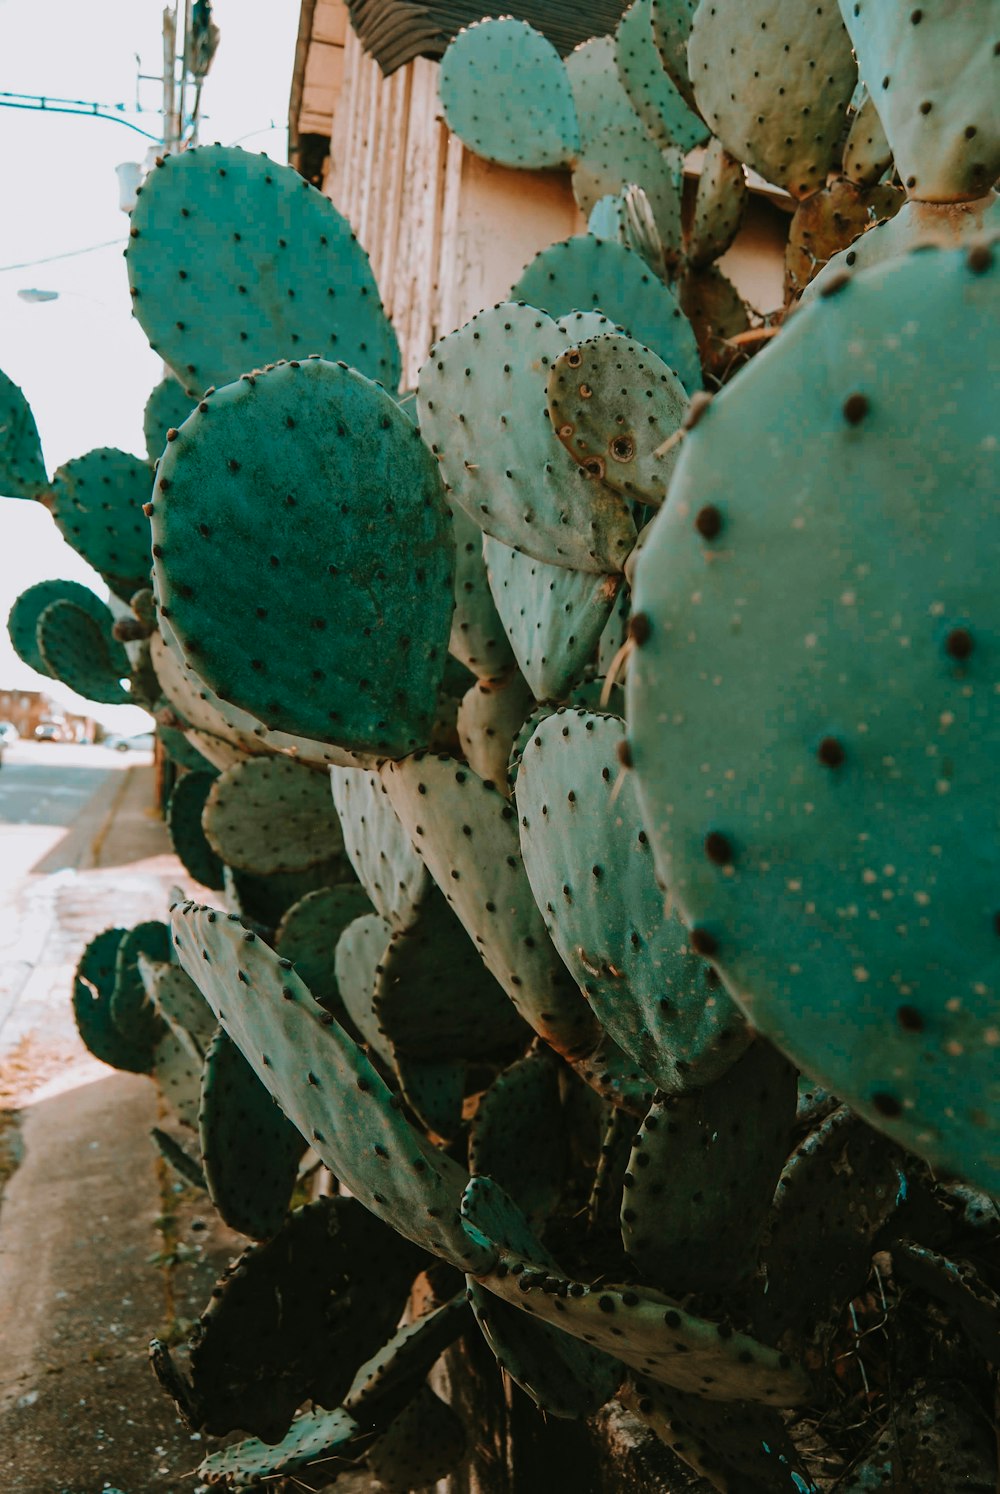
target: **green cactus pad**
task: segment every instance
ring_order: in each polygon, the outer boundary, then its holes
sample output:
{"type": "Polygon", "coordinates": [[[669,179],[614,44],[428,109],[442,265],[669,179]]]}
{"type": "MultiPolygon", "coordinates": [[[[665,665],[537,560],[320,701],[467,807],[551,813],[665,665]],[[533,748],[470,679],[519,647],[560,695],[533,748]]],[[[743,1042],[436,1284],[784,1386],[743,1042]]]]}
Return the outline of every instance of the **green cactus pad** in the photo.
{"type": "Polygon", "coordinates": [[[391,802],[433,877],[478,948],[486,965],[529,1025],[558,1051],[573,1057],[589,1052],[598,1036],[596,1023],[552,945],[533,898],[521,859],[514,813],[501,790],[481,780],[471,769],[448,757],[419,754],[384,768],[383,779],[391,802]]]}
{"type": "Polygon", "coordinates": [[[202,1081],[199,1126],[205,1175],[213,1205],[226,1225],[254,1239],[265,1240],[278,1233],[287,1215],[300,1161],[306,1144],[296,1126],[286,1118],[233,1041],[221,1030],[213,1039],[206,1054],[202,1081]]]}
{"type": "Polygon", "coordinates": [[[35,499],[47,491],[48,483],[40,441],[33,413],[22,391],[7,375],[0,371],[0,495],[15,498],[35,499]]]}
{"type": "Polygon", "coordinates": [[[620,80],[633,106],[653,141],[662,148],[674,146],[686,153],[705,141],[709,132],[699,117],[693,113],[665,69],[654,39],[652,22],[653,0],[634,0],[624,13],[615,34],[615,59],[620,80]]]}
{"type": "Polygon", "coordinates": [[[158,1084],[161,1096],[182,1124],[194,1130],[198,1128],[199,1101],[202,1067],[202,1055],[193,1040],[185,1034],[181,1035],[170,1029],[157,1042],[154,1055],[153,1076],[158,1084]]]}
{"type": "Polygon", "coordinates": [[[260,875],[224,867],[224,890],[228,899],[233,899],[230,911],[236,911],[249,922],[267,930],[276,930],[289,909],[309,893],[331,885],[339,885],[344,873],[343,858],[338,857],[301,871],[260,875]]]}
{"type": "Polygon", "coordinates": [[[802,1142],[785,1165],[775,1191],[773,1207],[762,1241],[761,1285],[751,1306],[751,1321],[757,1333],[796,1352],[808,1343],[827,1344],[846,1305],[863,1290],[869,1275],[874,1238],[906,1195],[905,1153],[866,1126],[845,1107],[839,1107],[802,1142]],[[831,1187],[831,1178],[851,1179],[851,1187],[831,1187]],[[803,1219],[809,1219],[811,1228],[803,1232],[803,1219]]]}
{"type": "Polygon", "coordinates": [[[259,745],[252,739],[247,739],[228,724],[218,709],[214,699],[191,670],[186,669],[160,633],[155,633],[150,642],[150,657],[164,698],[183,724],[187,738],[216,769],[224,770],[256,750],[259,745]]]}
{"type": "Polygon", "coordinates": [[[345,1408],[367,1425],[382,1419],[424,1379],[439,1357],[469,1325],[469,1312],[464,1295],[456,1295],[399,1329],[357,1372],[344,1402],[345,1408]]]}
{"type": "Polygon", "coordinates": [[[731,155],[753,167],[770,182],[800,199],[821,187],[838,154],[857,77],[850,41],[834,4],[812,6],[783,4],[778,0],[715,0],[698,6],[688,42],[689,71],[699,111],[731,155]],[[743,61],[738,87],[734,86],[733,57],[743,61]]]}
{"type": "Polygon", "coordinates": [[[748,356],[728,341],[749,329],[749,311],[733,284],[714,264],[701,270],[693,270],[685,274],[678,287],[681,304],[694,332],[705,373],[712,380],[723,382],[748,356]]]}
{"type": "Polygon", "coordinates": [[[70,580],[52,579],[36,583],[17,597],[8,616],[8,633],[14,650],[23,662],[40,674],[52,677],[37,642],[37,627],[39,619],[46,609],[59,600],[68,602],[85,611],[100,628],[108,652],[117,647],[112,632],[114,617],[106,603],[87,586],[70,580]]]}
{"type": "Polygon", "coordinates": [[[392,1065],[391,1051],[374,1012],[374,998],[378,967],[392,933],[392,927],[378,914],[367,913],[356,918],[342,931],[335,949],[334,968],[338,994],[352,1026],[367,1046],[391,1069],[392,1065]]]}
{"type": "MultiPolygon", "coordinates": [[[[521,672],[517,670],[505,678],[498,680],[478,680],[466,693],[459,708],[457,721],[459,740],[463,754],[477,775],[502,787],[506,786],[507,766],[513,743],[526,717],[535,706],[530,687],[521,672]]],[[[525,561],[524,564],[537,565],[542,563],[525,561]]]]}
{"type": "Polygon", "coordinates": [[[399,1114],[389,1089],[360,1049],[326,1012],[320,1009],[297,974],[236,920],[189,903],[172,910],[172,929],[178,956],[259,1078],[330,1169],[362,1204],[416,1243],[466,1269],[490,1255],[474,1248],[457,1220],[456,1209],[467,1174],[422,1139],[399,1114]]]}
{"type": "Polygon", "coordinates": [[[656,354],[624,335],[611,334],[592,339],[563,352],[552,366],[548,382],[548,406],[553,429],[569,453],[590,476],[630,498],[654,506],[662,502],[676,459],[676,449],[659,455],[662,444],[681,427],[689,399],[680,381],[656,354]]]}
{"type": "Polygon", "coordinates": [[[658,1096],[635,1137],[626,1175],[621,1217],[624,1246],[645,1278],[675,1293],[735,1291],[752,1277],[756,1267],[760,1236],[789,1147],[797,1100],[797,1073],[791,1064],[765,1040],[754,1042],[725,1076],[687,1095],[658,1096]]]}
{"type": "Polygon", "coordinates": [[[37,619],[36,642],[47,674],[88,699],[108,704],[130,704],[131,697],[119,681],[130,674],[130,663],[124,648],[109,635],[106,627],[95,619],[91,612],[68,600],[58,600],[49,604],[37,619]]]}
{"type": "Polygon", "coordinates": [[[392,390],[397,389],[401,365],[397,340],[383,309],[367,257],[343,216],[295,171],[263,156],[216,144],[172,155],[146,180],[132,215],[127,260],[134,312],[154,349],[167,361],[191,396],[280,358],[305,358],[311,354],[343,361],[392,390]]]}
{"type": "Polygon", "coordinates": [[[772,1408],[743,1402],[722,1403],[673,1389],[638,1377],[620,1398],[623,1404],[643,1421],[673,1453],[722,1494],[820,1494],[807,1470],[778,1412],[772,1408]]]}
{"type": "Polygon", "coordinates": [[[234,868],[263,875],[301,871],[333,859],[344,849],[339,820],[331,799],[328,775],[287,758],[252,758],[231,767],[213,781],[204,806],[202,825],[207,839],[222,861],[234,868]]]}
{"type": "Polygon", "coordinates": [[[160,1155],[186,1184],[205,1192],[207,1187],[200,1161],[189,1153],[185,1149],[170,1133],[158,1127],[152,1127],[150,1134],[160,1155]]]}
{"type": "Polygon", "coordinates": [[[294,1212],[269,1244],[250,1247],[227,1269],[192,1335],[190,1350],[190,1395],[201,1412],[200,1427],[215,1437],[239,1429],[274,1443],[288,1432],[295,1409],[307,1398],[326,1408],[336,1408],[352,1384],[358,1363],[374,1353],[393,1331],[421,1258],[419,1252],[349,1198],[322,1198],[294,1212]]]}
{"type": "Polygon", "coordinates": [[[554,437],[544,402],[544,372],[566,347],[569,337],[553,319],[529,305],[503,303],[482,313],[437,344],[419,376],[421,428],[438,460],[450,496],[487,534],[540,560],[593,572],[620,571],[635,539],[635,525],[619,496],[586,481],[554,437]]]}
{"type": "Polygon", "coordinates": [[[216,778],[214,774],[207,772],[189,772],[178,780],[171,795],[168,811],[168,825],[174,851],[194,881],[209,889],[220,890],[224,884],[222,860],[208,841],[202,826],[202,813],[216,778]]]}
{"type": "Polygon", "coordinates": [[[602,197],[592,208],[588,217],[588,232],[591,236],[612,241],[638,254],[649,268],[661,279],[667,275],[667,256],[658,232],[649,202],[643,189],[634,184],[629,184],[619,193],[602,197]]]}
{"type": "Polygon", "coordinates": [[[392,1060],[402,1095],[411,1111],[430,1138],[445,1145],[453,1144],[461,1132],[464,1122],[463,1110],[467,1083],[467,1064],[462,1060],[432,1060],[416,1059],[393,1048],[392,1060]]]}
{"type": "Polygon", "coordinates": [[[731,245],[740,227],[748,198],[745,174],[741,161],[730,155],[720,140],[712,136],[707,145],[700,170],[691,226],[686,245],[686,256],[689,265],[698,268],[706,266],[721,256],[731,245]]]}
{"type": "Polygon", "coordinates": [[[892,164],[892,153],[873,98],[864,87],[851,123],[841,159],[844,177],[861,187],[875,186],[892,164]]]}
{"type": "Polygon", "coordinates": [[[648,1288],[617,1285],[590,1286],[552,1268],[517,1208],[489,1178],[475,1177],[470,1181],[462,1201],[462,1216],[471,1239],[496,1252],[497,1261],[488,1273],[475,1273],[479,1285],[509,1304],[642,1370],[648,1377],[717,1401],[739,1399],[787,1407],[801,1401],[808,1390],[804,1374],[788,1357],[739,1332],[720,1333],[718,1325],[688,1313],[669,1298],[648,1288]]]}
{"type": "Polygon", "coordinates": [[[543,720],[523,750],[516,791],[524,868],[552,939],[604,1029],[660,1088],[674,1093],[714,1081],[739,1058],[750,1039],[744,1020],[703,960],[691,949],[684,927],[675,916],[664,918],[664,894],[659,886],[632,778],[624,773],[618,752],[625,740],[625,724],[613,717],[563,710],[543,720]]]}
{"type": "Polygon", "coordinates": [[[140,923],[127,931],[120,942],[116,957],[115,980],[111,998],[111,1014],[116,1025],[123,1031],[132,1034],[136,1042],[155,1044],[166,1030],[146,992],[139,966],[140,955],[159,962],[170,959],[169,932],[167,925],[158,919],[140,923]]]}
{"type": "Polygon", "coordinates": [[[178,965],[165,961],[152,960],[140,952],[137,963],[144,988],[150,1000],[164,1022],[179,1036],[190,1038],[203,1055],[217,1031],[217,1020],[195,984],[178,965]]]}
{"type": "Polygon", "coordinates": [[[439,96],[447,125],[472,152],[501,165],[536,170],[568,164],[577,154],[579,141],[572,90],[561,57],[545,36],[523,21],[507,18],[485,20],[461,30],[446,50],[439,72],[439,96]]]}
{"type": "Polygon", "coordinates": [[[142,508],[151,497],[152,479],[147,463],[129,453],[111,448],[98,448],[64,464],[53,474],[50,511],[65,540],[105,579],[111,590],[125,601],[150,582],[150,524],[142,508]]]}
{"type": "Polygon", "coordinates": [[[147,453],[150,463],[158,462],[167,444],[169,430],[179,428],[192,412],[192,399],[175,377],[169,376],[155,386],[146,402],[143,419],[143,429],[147,453]]]}
{"type": "Polygon", "coordinates": [[[356,769],[332,767],[330,773],[333,801],[340,819],[346,852],[359,879],[378,913],[394,928],[405,928],[411,925],[421,902],[430,894],[433,882],[394,810],[379,775],[356,769]]]}
{"type": "Polygon", "coordinates": [[[483,1094],[469,1131],[469,1171],[491,1177],[504,1189],[531,1220],[541,1227],[554,1211],[565,1185],[569,1164],[569,1139],[566,1116],[560,1096],[560,1066],[546,1048],[540,1047],[521,1058],[500,1074],[483,1094]]]}
{"type": "Polygon", "coordinates": [[[651,25],[653,39],[664,68],[680,95],[696,114],[697,108],[689,75],[687,49],[692,22],[699,0],[652,0],[651,25]]]}
{"type": "Polygon", "coordinates": [[[425,1384],[364,1455],[368,1468],[375,1478],[376,1486],[390,1494],[406,1494],[412,1490],[431,1490],[457,1468],[465,1453],[467,1440],[464,1424],[452,1409],[425,1384]]]}
{"type": "Polygon", "coordinates": [[[274,948],[279,956],[290,960],[318,1003],[337,1018],[343,1010],[335,974],[335,952],[339,938],[350,922],[370,911],[371,904],[363,887],[353,883],[317,889],[292,905],[283,916],[275,935],[274,948]]]}
{"type": "Polygon", "coordinates": [[[316,359],[245,378],[204,401],[161,460],[153,520],[156,590],[173,633],[211,690],[273,729],[332,743],[350,751],[400,753],[427,739],[447,652],[453,605],[453,552],[448,515],[434,462],[411,424],[385,392],[353,370],[316,359]]]}
{"type": "MultiPolygon", "coordinates": [[[[531,261],[511,290],[511,299],[546,309],[552,316],[566,318],[570,311],[599,309],[619,328],[658,354],[689,392],[701,387],[701,370],[694,335],[672,293],[639,256],[622,245],[588,235],[576,236],[549,246],[531,261]]],[[[570,335],[564,347],[582,339],[570,335]]]]}
{"type": "Polygon", "coordinates": [[[587,218],[604,196],[617,194],[633,183],[641,187],[646,197],[666,260],[672,263],[679,257],[682,233],[681,224],[683,178],[681,152],[660,149],[651,141],[641,121],[635,116],[627,130],[608,131],[590,145],[577,164],[572,177],[573,193],[581,213],[587,218]]]}
{"type": "MultiPolygon", "coordinates": [[[[187,738],[180,726],[167,726],[157,723],[157,737],[163,750],[173,763],[177,769],[182,769],[189,773],[203,773],[211,777],[215,776],[217,771],[212,765],[187,738]]],[[[157,711],[163,710],[173,717],[174,713],[164,697],[160,696],[157,711]]]]}
{"type": "Polygon", "coordinates": [[[101,1061],[113,1067],[135,1073],[149,1073],[153,1068],[155,1043],[145,1031],[118,1027],[111,1012],[118,952],[127,930],[113,927],[96,936],[86,947],[74,973],[73,1008],[77,1029],[88,1050],[101,1061]]]}
{"type": "Polygon", "coordinates": [[[878,4],[873,0],[841,0],[840,9],[856,53],[859,72],[875,103],[895,160],[896,170],[911,199],[934,202],[970,201],[985,194],[1000,175],[1000,116],[996,104],[996,13],[989,3],[957,10],[945,0],[933,0],[917,9],[899,2],[878,4]]]}
{"type": "Polygon", "coordinates": [[[846,249],[873,225],[891,218],[906,203],[902,190],[889,185],[861,188],[841,177],[800,204],[791,222],[785,253],[786,287],[792,296],[798,295],[835,255],[846,249]]]}
{"type": "MultiPolygon", "coordinates": [[[[482,545],[491,590],[523,677],[538,701],[564,699],[590,660],[613,607],[621,582],[621,574],[601,574],[549,564],[518,552],[487,536],[482,545]]],[[[592,488],[603,491],[603,485],[595,481],[592,488]]]]}
{"type": "Polygon", "coordinates": [[[635,607],[649,619],[648,635],[631,659],[628,687],[630,738],[646,826],[677,903],[751,1021],[819,1082],[918,1155],[991,1191],[1000,1189],[996,1139],[1000,1084],[994,1061],[998,852],[981,827],[985,792],[993,781],[1000,720],[990,661],[998,619],[995,580],[988,556],[996,478],[988,399],[972,396],[998,377],[988,326],[997,311],[998,271],[992,254],[938,251],[879,267],[801,311],[771,349],[722,394],[688,437],[670,493],[637,566],[635,607]],[[794,496],[774,476],[795,449],[794,496]]]}
{"type": "Polygon", "coordinates": [[[513,669],[514,657],[490,593],[482,551],[483,534],[480,528],[457,504],[451,506],[456,556],[455,587],[455,608],[449,645],[450,653],[479,678],[494,680],[513,669]]]}
{"type": "Polygon", "coordinates": [[[259,1489],[263,1481],[279,1477],[290,1478],[307,1471],[314,1462],[324,1467],[335,1461],[352,1461],[365,1445],[367,1439],[363,1429],[342,1407],[330,1411],[306,1411],[294,1421],[286,1436],[278,1444],[270,1444],[254,1438],[232,1444],[208,1456],[198,1468],[199,1475],[210,1486],[219,1485],[229,1492],[259,1489]]]}

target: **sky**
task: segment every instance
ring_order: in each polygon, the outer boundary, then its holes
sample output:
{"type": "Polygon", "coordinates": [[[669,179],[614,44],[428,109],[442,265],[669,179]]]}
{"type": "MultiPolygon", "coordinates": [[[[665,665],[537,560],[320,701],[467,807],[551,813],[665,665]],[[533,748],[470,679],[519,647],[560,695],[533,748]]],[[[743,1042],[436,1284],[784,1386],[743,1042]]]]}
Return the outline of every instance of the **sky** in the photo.
{"type": "MultiPolygon", "coordinates": [[[[0,368],[24,390],[35,415],[49,473],[67,459],[106,445],[143,455],[142,414],[147,395],[163,374],[132,314],[123,259],[129,221],[119,207],[118,164],[142,161],[152,142],[115,121],[12,109],[0,101],[0,368]],[[16,293],[33,289],[59,292],[57,300],[28,304],[16,293]],[[97,245],[109,246],[44,264],[32,262],[97,245]]],[[[35,94],[109,104],[138,102],[149,111],[124,117],[158,137],[162,91],[158,81],[137,82],[138,73],[161,74],[163,0],[102,0],[99,8],[71,0],[0,0],[0,93],[35,94]]],[[[287,160],[286,120],[300,0],[213,0],[213,15],[222,37],[203,91],[201,140],[241,145],[287,160]]],[[[106,598],[102,581],[62,539],[47,511],[36,503],[0,497],[0,688],[43,689],[68,709],[95,715],[112,731],[148,730],[149,716],[133,707],[95,706],[24,666],[10,647],[4,622],[16,595],[38,580],[58,576],[83,581],[106,598]]]]}

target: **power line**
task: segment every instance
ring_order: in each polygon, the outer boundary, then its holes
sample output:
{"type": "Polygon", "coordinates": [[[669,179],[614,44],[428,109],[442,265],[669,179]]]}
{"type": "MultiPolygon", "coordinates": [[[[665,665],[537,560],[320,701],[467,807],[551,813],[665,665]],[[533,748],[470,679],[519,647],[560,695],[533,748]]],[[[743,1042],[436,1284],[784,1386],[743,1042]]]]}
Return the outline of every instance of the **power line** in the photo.
{"type": "MultiPolygon", "coordinates": [[[[74,116],[99,118],[118,123],[155,142],[159,142],[160,136],[148,132],[124,117],[124,112],[128,106],[122,104],[106,105],[82,100],[51,98],[47,96],[0,92],[0,106],[37,112],[57,113],[74,116]]],[[[132,107],[129,112],[145,112],[132,107]]]]}
{"type": "Polygon", "coordinates": [[[124,244],[126,240],[122,237],[94,245],[24,262],[0,266],[0,273],[28,268],[81,256],[107,248],[124,244]]]}

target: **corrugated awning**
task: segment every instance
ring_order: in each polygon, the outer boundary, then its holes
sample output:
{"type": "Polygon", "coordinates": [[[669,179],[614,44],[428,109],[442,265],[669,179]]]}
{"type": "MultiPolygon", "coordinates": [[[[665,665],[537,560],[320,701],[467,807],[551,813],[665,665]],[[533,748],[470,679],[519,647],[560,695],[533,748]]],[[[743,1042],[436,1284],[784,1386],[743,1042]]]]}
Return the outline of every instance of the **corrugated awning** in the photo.
{"type": "Polygon", "coordinates": [[[527,22],[546,35],[563,56],[584,40],[614,31],[628,0],[521,0],[520,4],[502,0],[491,10],[468,0],[427,0],[427,4],[412,0],[347,0],[351,23],[366,51],[374,57],[386,76],[418,56],[439,57],[460,29],[489,15],[511,16],[527,22]]]}

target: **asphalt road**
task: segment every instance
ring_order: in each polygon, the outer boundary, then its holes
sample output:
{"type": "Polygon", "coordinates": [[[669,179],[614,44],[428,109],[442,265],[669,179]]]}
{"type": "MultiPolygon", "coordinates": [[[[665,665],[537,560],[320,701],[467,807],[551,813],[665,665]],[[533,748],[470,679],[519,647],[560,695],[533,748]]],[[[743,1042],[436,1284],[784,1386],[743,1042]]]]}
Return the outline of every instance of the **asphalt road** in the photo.
{"type": "Polygon", "coordinates": [[[0,825],[70,826],[93,794],[110,774],[149,759],[149,753],[119,753],[107,748],[53,743],[19,742],[5,749],[0,767],[0,825]]]}

